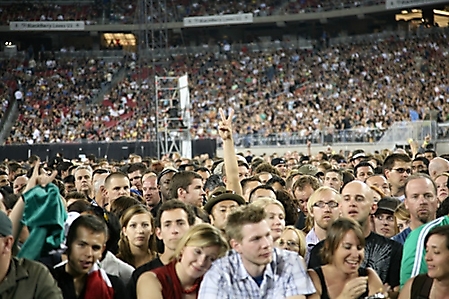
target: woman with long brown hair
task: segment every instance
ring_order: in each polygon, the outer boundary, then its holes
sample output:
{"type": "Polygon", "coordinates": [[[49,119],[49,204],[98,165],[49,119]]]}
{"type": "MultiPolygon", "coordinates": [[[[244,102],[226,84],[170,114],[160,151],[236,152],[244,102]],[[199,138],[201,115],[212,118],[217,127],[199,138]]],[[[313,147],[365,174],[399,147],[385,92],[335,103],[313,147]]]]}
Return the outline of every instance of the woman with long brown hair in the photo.
{"type": "Polygon", "coordinates": [[[123,261],[137,268],[148,262],[149,262],[155,258],[155,246],[154,231],[153,218],[150,211],[144,206],[139,204],[131,207],[126,210],[125,211],[120,219],[121,229],[121,234],[119,244],[119,250],[117,257],[123,261]]]}

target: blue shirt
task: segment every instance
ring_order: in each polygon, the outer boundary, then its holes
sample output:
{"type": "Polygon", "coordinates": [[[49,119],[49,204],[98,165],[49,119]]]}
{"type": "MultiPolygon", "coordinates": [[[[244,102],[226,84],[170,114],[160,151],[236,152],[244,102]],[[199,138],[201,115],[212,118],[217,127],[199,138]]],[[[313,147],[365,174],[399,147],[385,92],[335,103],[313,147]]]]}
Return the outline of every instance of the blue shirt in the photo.
{"type": "Polygon", "coordinates": [[[410,227],[408,227],[405,229],[400,233],[392,237],[391,238],[391,239],[404,245],[405,242],[407,238],[411,231],[410,227]]]}
{"type": "Polygon", "coordinates": [[[290,251],[274,248],[272,262],[266,265],[261,285],[259,286],[245,269],[241,256],[236,251],[232,250],[224,257],[214,262],[210,270],[206,272],[200,287],[198,299],[211,299],[215,298],[226,299],[242,298],[249,299],[277,299],[300,295],[306,295],[315,293],[315,288],[305,269],[305,265],[301,257],[296,253],[290,251]]]}

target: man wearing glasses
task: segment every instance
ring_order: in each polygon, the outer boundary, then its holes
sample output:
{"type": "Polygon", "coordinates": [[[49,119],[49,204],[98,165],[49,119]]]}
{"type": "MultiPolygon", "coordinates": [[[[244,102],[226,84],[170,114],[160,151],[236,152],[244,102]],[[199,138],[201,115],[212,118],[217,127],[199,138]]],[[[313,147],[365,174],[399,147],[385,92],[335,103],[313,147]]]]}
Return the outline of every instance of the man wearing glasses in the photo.
{"type": "Polygon", "coordinates": [[[144,173],[146,172],[146,168],[145,164],[141,163],[135,163],[130,165],[127,171],[130,183],[131,183],[131,189],[135,190],[138,194],[142,196],[142,178],[144,173]]]}
{"type": "Polygon", "coordinates": [[[385,176],[390,184],[391,188],[391,195],[398,198],[399,200],[404,201],[405,197],[405,184],[407,179],[410,175],[412,170],[411,167],[411,160],[409,156],[405,154],[399,153],[395,153],[390,155],[385,159],[383,167],[385,176]]]}
{"type": "Polygon", "coordinates": [[[319,242],[325,239],[326,237],[327,228],[339,217],[340,211],[338,207],[341,200],[341,195],[333,188],[323,186],[317,189],[310,197],[307,203],[308,207],[309,215],[313,220],[313,227],[306,236],[306,252],[305,259],[308,263],[311,249],[319,242]]]}

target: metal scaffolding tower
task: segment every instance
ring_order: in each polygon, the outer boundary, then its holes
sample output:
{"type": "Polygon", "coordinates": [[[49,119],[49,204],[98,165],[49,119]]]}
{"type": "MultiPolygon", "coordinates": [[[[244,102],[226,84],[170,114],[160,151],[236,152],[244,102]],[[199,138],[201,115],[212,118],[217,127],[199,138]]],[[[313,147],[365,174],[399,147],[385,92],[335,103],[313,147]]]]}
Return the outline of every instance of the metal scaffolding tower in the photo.
{"type": "MultiPolygon", "coordinates": [[[[157,154],[160,159],[162,154],[170,154],[174,152],[179,152],[185,157],[191,157],[191,140],[189,132],[190,126],[190,102],[188,94],[188,89],[187,76],[177,77],[168,77],[170,59],[168,56],[169,51],[168,38],[168,12],[166,0],[139,0],[137,10],[137,20],[139,24],[138,45],[138,66],[140,70],[139,79],[147,82],[150,87],[154,87],[155,92],[154,97],[151,101],[150,111],[154,111],[155,116],[154,137],[158,142],[157,154]]],[[[143,83],[140,81],[139,86],[143,83]]]]}
{"type": "Polygon", "coordinates": [[[155,96],[157,100],[159,109],[159,113],[157,117],[157,124],[159,136],[158,142],[163,154],[170,154],[174,152],[179,152],[184,157],[191,158],[192,154],[191,149],[191,136],[190,131],[191,127],[190,114],[190,98],[188,84],[188,74],[180,77],[155,77],[155,96]]]}

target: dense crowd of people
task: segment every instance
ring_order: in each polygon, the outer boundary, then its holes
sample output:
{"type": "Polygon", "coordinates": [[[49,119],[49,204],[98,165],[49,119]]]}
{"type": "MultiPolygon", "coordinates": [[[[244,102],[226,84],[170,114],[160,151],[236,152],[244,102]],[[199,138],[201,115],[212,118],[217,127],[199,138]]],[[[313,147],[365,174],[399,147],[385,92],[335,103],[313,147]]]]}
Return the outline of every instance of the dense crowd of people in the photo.
{"type": "MultiPolygon", "coordinates": [[[[201,53],[171,57],[168,76],[180,76],[188,72],[191,106],[191,139],[214,138],[218,136],[217,106],[226,103],[236,110],[234,131],[236,144],[260,144],[271,138],[281,140],[271,144],[305,143],[309,140],[328,143],[349,141],[376,142],[393,122],[427,120],[446,122],[449,116],[448,105],[449,82],[445,73],[448,68],[448,46],[446,33],[441,31],[424,37],[411,36],[404,39],[395,36],[379,41],[366,41],[355,44],[343,44],[317,49],[306,50],[286,48],[253,53],[243,46],[237,52],[201,53]]],[[[23,100],[20,105],[20,116],[7,143],[64,142],[130,140],[149,140],[153,138],[156,124],[154,98],[154,90],[149,79],[153,75],[150,65],[139,67],[133,59],[121,63],[106,63],[100,59],[94,59],[75,72],[76,61],[63,59],[37,62],[44,71],[30,72],[29,61],[14,61],[4,66],[5,73],[27,83],[23,100]],[[89,104],[94,89],[100,88],[120,66],[126,67],[128,74],[111,91],[100,104],[89,104]],[[47,63],[62,65],[63,74],[54,77],[55,70],[48,68],[47,63]],[[56,109],[64,104],[65,109],[56,109]]],[[[159,120],[167,116],[171,103],[159,103],[159,120]]],[[[167,128],[160,123],[159,132],[167,128]]],[[[164,93],[160,98],[170,96],[164,93]]]]}
{"type": "Polygon", "coordinates": [[[124,161],[110,161],[90,155],[84,161],[66,159],[60,154],[44,164],[35,155],[26,161],[4,161],[0,167],[0,296],[8,299],[31,298],[37,299],[98,298],[112,299],[183,298],[309,298],[444,298],[448,291],[449,235],[449,165],[448,154],[436,153],[428,141],[408,152],[401,150],[369,153],[360,148],[346,156],[329,152],[306,153],[288,152],[284,156],[258,157],[249,152],[235,154],[233,135],[233,109],[220,110],[218,131],[224,147],[223,157],[211,159],[206,153],[189,159],[176,153],[159,158],[131,155],[124,161]],[[13,279],[25,271],[27,275],[13,279]]]}
{"type": "MultiPolygon", "coordinates": [[[[12,21],[85,21],[87,25],[110,23],[132,24],[140,18],[136,13],[141,4],[135,0],[125,1],[102,1],[102,3],[88,4],[84,3],[72,4],[30,3],[26,2],[26,6],[22,3],[6,4],[0,5],[0,25],[7,25],[12,21]]],[[[166,4],[167,18],[171,21],[181,21],[185,17],[246,13],[252,13],[255,17],[279,14],[290,14],[316,12],[382,4],[386,2],[379,0],[367,0],[355,1],[347,0],[338,2],[325,0],[321,1],[313,0],[284,1],[278,0],[256,1],[252,0],[238,1],[204,1],[168,0],[166,4]]],[[[157,20],[159,16],[152,16],[157,20]]]]}
{"type": "MultiPolygon", "coordinates": [[[[2,67],[3,80],[14,80],[21,83],[20,89],[13,94],[19,106],[19,116],[14,125],[7,143],[26,143],[30,144],[54,142],[69,142],[83,138],[82,134],[88,134],[89,126],[88,121],[93,121],[95,117],[102,114],[91,109],[93,100],[98,93],[111,82],[112,78],[122,67],[122,61],[108,61],[98,58],[72,58],[66,57],[57,59],[53,57],[46,57],[41,59],[33,58],[24,61],[13,59],[8,60],[2,67]]],[[[103,108],[97,105],[98,109],[103,108]]]]}

